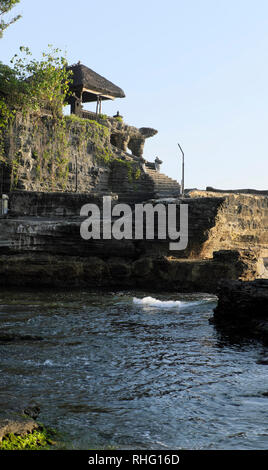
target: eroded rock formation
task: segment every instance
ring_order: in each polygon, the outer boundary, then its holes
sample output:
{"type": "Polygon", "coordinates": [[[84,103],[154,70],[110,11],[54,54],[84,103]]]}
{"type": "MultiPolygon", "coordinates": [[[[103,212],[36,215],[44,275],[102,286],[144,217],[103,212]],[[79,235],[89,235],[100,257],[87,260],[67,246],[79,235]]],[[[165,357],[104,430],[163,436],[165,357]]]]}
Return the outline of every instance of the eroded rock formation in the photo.
{"type": "Polygon", "coordinates": [[[86,192],[97,191],[104,192],[109,190],[109,179],[113,169],[111,165],[115,159],[123,160],[139,167],[142,174],[142,158],[145,139],[156,134],[156,130],[148,128],[137,129],[113,118],[85,119],[81,119],[74,116],[66,117],[60,124],[50,116],[31,116],[25,117],[18,114],[12,126],[6,134],[5,143],[5,164],[1,163],[3,174],[2,180],[3,192],[8,192],[12,189],[32,191],[41,191],[86,192]],[[128,148],[132,150],[133,155],[128,152],[128,148]]]}
{"type": "MultiPolygon", "coordinates": [[[[191,198],[203,198],[207,201],[216,200],[213,198],[218,198],[219,203],[213,222],[211,219],[212,214],[209,214],[204,208],[204,219],[211,220],[212,224],[208,229],[206,237],[202,246],[202,251],[198,254],[202,257],[211,257],[213,252],[222,249],[235,249],[254,248],[258,247],[261,257],[268,257],[268,197],[264,195],[217,193],[202,191],[192,191],[190,194],[191,198]]],[[[198,214],[197,219],[199,220],[202,214],[198,214]]],[[[208,208],[210,203],[207,203],[208,208]]]]}
{"type": "Polygon", "coordinates": [[[207,292],[215,293],[220,279],[254,279],[254,274],[258,273],[258,260],[246,252],[234,252],[231,257],[229,252],[216,253],[212,260],[193,260],[170,258],[163,256],[148,256],[145,252],[136,258],[128,245],[122,250],[123,245],[117,244],[114,249],[104,253],[103,257],[97,256],[93,252],[87,256],[73,256],[69,250],[69,255],[61,254],[59,244],[57,249],[58,254],[49,254],[32,251],[22,251],[11,256],[5,255],[0,256],[0,285],[4,286],[29,287],[84,287],[88,289],[105,288],[125,289],[130,288],[148,289],[152,291],[207,292]]]}

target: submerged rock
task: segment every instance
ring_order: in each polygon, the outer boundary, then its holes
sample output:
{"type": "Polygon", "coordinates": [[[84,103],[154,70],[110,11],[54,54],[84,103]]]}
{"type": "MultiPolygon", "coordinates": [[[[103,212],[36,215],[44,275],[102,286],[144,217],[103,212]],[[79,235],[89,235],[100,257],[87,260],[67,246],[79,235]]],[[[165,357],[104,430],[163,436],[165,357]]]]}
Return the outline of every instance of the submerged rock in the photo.
{"type": "Polygon", "coordinates": [[[28,335],[14,334],[4,333],[0,332],[0,342],[5,342],[10,343],[8,342],[31,341],[42,341],[43,339],[43,337],[39,336],[28,335]]]}

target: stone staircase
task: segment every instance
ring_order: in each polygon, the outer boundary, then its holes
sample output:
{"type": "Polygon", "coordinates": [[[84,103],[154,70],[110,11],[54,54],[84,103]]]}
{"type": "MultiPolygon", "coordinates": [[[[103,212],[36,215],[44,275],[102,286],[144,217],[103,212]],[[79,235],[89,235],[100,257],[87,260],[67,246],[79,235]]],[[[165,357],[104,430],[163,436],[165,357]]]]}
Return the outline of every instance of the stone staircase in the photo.
{"type": "Polygon", "coordinates": [[[153,182],[154,184],[154,197],[157,198],[176,197],[180,195],[180,184],[175,180],[159,172],[154,169],[149,167],[146,164],[146,173],[153,182]]]}
{"type": "Polygon", "coordinates": [[[119,201],[129,204],[143,202],[150,199],[167,198],[172,198],[180,196],[180,184],[175,180],[159,172],[155,168],[155,164],[151,162],[146,162],[144,168],[141,172],[140,179],[131,181],[130,182],[127,169],[124,165],[113,170],[109,180],[109,190],[118,195],[119,201]]]}

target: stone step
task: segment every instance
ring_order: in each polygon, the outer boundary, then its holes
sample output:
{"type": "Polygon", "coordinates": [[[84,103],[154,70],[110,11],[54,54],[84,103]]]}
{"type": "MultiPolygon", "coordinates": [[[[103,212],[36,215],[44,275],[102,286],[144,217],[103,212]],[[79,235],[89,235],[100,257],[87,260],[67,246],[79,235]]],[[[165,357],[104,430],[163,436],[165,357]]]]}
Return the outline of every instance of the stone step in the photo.
{"type": "Polygon", "coordinates": [[[153,178],[154,182],[159,183],[174,184],[178,185],[178,181],[177,183],[175,180],[164,178],[153,178]]]}
{"type": "Polygon", "coordinates": [[[156,198],[166,198],[173,197],[177,197],[181,194],[177,191],[166,191],[164,192],[156,192],[154,196],[156,198]]]}
{"type": "Polygon", "coordinates": [[[146,169],[146,173],[150,176],[155,180],[161,181],[171,181],[179,185],[179,183],[175,180],[171,178],[164,174],[160,173],[155,170],[150,169],[146,169]]]}
{"type": "Polygon", "coordinates": [[[163,185],[172,186],[176,187],[179,186],[176,182],[169,181],[167,182],[163,181],[159,181],[154,183],[159,186],[163,185]]]}
{"type": "Polygon", "coordinates": [[[173,180],[158,179],[154,179],[154,182],[157,184],[173,184],[178,185],[178,183],[173,180]]]}
{"type": "Polygon", "coordinates": [[[160,180],[154,180],[154,183],[157,184],[165,184],[169,185],[172,184],[178,186],[179,186],[177,182],[170,180],[158,179],[160,180]]]}
{"type": "Polygon", "coordinates": [[[155,188],[155,192],[180,192],[180,188],[174,187],[164,187],[160,188],[155,188]]]}

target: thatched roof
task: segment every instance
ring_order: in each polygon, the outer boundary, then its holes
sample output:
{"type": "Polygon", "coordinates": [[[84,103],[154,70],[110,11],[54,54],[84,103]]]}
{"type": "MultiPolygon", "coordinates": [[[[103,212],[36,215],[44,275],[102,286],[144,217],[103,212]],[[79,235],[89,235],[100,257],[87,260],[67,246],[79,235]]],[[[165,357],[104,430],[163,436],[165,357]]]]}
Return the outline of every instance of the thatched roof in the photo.
{"type": "Polygon", "coordinates": [[[82,64],[79,63],[74,65],[67,67],[67,70],[71,70],[73,72],[72,79],[72,83],[69,88],[74,91],[81,90],[83,89],[83,102],[94,101],[96,100],[96,95],[101,95],[104,99],[123,98],[126,96],[123,90],[108,80],[82,64]]]}

